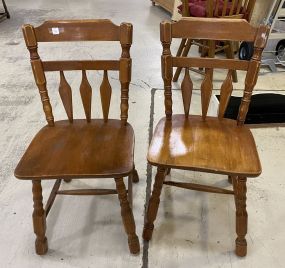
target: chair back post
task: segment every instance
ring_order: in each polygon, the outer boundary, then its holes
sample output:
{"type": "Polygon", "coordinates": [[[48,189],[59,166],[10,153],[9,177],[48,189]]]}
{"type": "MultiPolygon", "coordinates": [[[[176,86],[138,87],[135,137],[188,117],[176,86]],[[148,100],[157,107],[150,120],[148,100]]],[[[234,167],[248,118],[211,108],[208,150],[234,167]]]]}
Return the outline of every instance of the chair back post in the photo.
{"type": "Polygon", "coordinates": [[[127,123],[128,116],[129,102],[128,104],[129,94],[129,86],[131,79],[131,72],[132,60],[130,57],[130,48],[132,43],[132,39],[133,29],[132,24],[128,23],[122,23],[120,26],[120,41],[122,49],[122,51],[120,61],[120,65],[119,78],[121,85],[121,106],[120,104],[121,113],[120,117],[124,125],[125,124],[127,123]]]}
{"type": "Polygon", "coordinates": [[[249,66],[245,80],[245,88],[241,103],[239,109],[239,111],[237,119],[237,124],[239,125],[243,125],[245,121],[251,99],[252,93],[257,81],[258,76],[261,63],[262,52],[266,45],[270,29],[269,27],[265,25],[261,25],[258,29],[256,36],[256,38],[254,44],[254,52],[249,64],[249,66]]]}
{"type": "Polygon", "coordinates": [[[160,38],[163,48],[162,57],[161,55],[162,72],[162,76],[164,83],[164,94],[165,98],[164,102],[165,106],[165,111],[166,117],[169,121],[170,120],[172,116],[172,91],[171,86],[173,74],[172,61],[172,57],[170,48],[172,37],[171,29],[172,27],[170,22],[164,22],[160,23],[160,38]]]}
{"type": "Polygon", "coordinates": [[[35,28],[31,25],[24,25],[22,28],[26,45],[30,53],[30,57],[31,63],[32,68],[36,83],[39,90],[45,116],[49,126],[54,126],[54,119],[50,102],[46,85],[46,79],[41,59],[40,58],[38,52],[38,48],[37,41],[34,29],[35,28]]]}

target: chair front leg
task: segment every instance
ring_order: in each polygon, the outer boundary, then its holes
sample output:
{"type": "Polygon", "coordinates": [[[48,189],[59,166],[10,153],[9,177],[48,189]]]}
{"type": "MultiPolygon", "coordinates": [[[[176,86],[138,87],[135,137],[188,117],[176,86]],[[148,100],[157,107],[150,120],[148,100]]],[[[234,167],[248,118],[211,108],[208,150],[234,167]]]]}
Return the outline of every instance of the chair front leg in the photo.
{"type": "Polygon", "coordinates": [[[236,177],[236,181],[234,184],[235,197],[236,205],[236,231],[237,235],[236,242],[236,255],[240,256],[241,257],[246,256],[247,252],[247,242],[245,238],[245,237],[247,233],[247,225],[248,217],[246,207],[246,182],[247,178],[245,177],[238,177],[237,179],[236,177]]]}
{"type": "Polygon", "coordinates": [[[157,214],[160,201],[160,196],[164,180],[166,175],[167,169],[166,169],[162,167],[158,167],[153,188],[152,194],[149,201],[146,217],[146,222],[144,226],[143,235],[143,239],[147,241],[151,239],[153,231],[154,226],[153,222],[155,221],[157,214]]]}
{"type": "Polygon", "coordinates": [[[34,205],[33,216],[33,221],[34,233],[36,234],[35,247],[36,253],[39,255],[45,255],[48,250],[48,244],[47,239],[45,235],[46,231],[46,219],[45,212],[43,208],[43,206],[42,199],[43,201],[42,192],[41,181],[39,180],[34,180],[32,181],[33,187],[32,186],[33,198],[34,205]]]}
{"type": "Polygon", "coordinates": [[[131,209],[128,199],[127,193],[123,179],[124,178],[115,178],[116,188],[118,193],[118,197],[120,202],[121,208],[121,212],[122,218],[126,233],[127,233],[128,237],[128,241],[130,252],[133,254],[138,254],[140,250],[140,246],[139,242],[138,237],[136,234],[136,228],[132,210],[131,209]]]}

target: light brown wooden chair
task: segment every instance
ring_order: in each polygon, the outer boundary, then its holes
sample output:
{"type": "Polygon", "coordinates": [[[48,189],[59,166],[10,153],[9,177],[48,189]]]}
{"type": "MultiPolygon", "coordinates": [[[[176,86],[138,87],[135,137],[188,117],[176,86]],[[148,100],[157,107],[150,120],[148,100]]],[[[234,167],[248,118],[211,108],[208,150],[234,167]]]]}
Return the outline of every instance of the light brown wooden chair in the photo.
{"type": "Polygon", "coordinates": [[[165,97],[165,117],[160,120],[154,132],[149,149],[147,158],[150,164],[157,167],[157,172],[148,206],[144,228],[143,237],[147,241],[151,239],[160,200],[161,191],[163,184],[189,189],[208,192],[234,195],[236,207],[236,255],[245,257],[247,250],[247,245],[245,237],[247,232],[246,183],[247,177],[257,177],[261,172],[261,166],[253,136],[248,128],[244,124],[252,93],[258,77],[261,55],[267,40],[269,28],[265,26],[254,28],[246,20],[226,19],[216,19],[184,18],[176,23],[162,22],[160,30],[163,49],[162,58],[162,76],[164,81],[165,97]],[[243,40],[254,42],[254,55],[250,61],[244,61],[232,59],[223,59],[183,57],[172,57],[170,49],[172,38],[179,38],[219,40],[228,40],[232,41],[243,40]],[[169,181],[165,181],[166,175],[172,169],[178,169],[199,171],[208,173],[225,174],[231,177],[233,181],[233,190],[223,189],[207,185],[169,181]],[[223,118],[233,88],[232,81],[232,70],[239,70],[246,71],[245,88],[237,120],[223,118]],[[189,73],[189,67],[201,67],[206,68],[206,74],[201,86],[202,115],[189,115],[189,111],[193,86],[189,73]],[[215,68],[229,70],[221,87],[220,105],[217,117],[206,116],[213,87],[211,72],[215,68]],[[181,87],[184,108],[185,114],[178,114],[172,115],[172,91],[171,86],[174,66],[186,68],[185,75],[181,87]]]}
{"type": "Polygon", "coordinates": [[[41,129],[34,138],[16,168],[15,173],[16,177],[23,180],[32,180],[34,205],[33,220],[34,231],[36,235],[35,249],[37,254],[41,255],[47,253],[48,247],[46,235],[46,218],[57,195],[101,195],[118,194],[123,222],[127,233],[130,252],[136,254],[141,250],[136,232],[132,209],[132,182],[138,182],[139,179],[134,164],[134,132],[132,126],[127,122],[128,116],[128,100],[129,86],[131,79],[131,60],[129,52],[132,42],[132,25],[128,23],[122,23],[119,27],[108,20],[68,20],[66,21],[47,21],[40,26],[35,28],[31,25],[23,25],[23,32],[26,44],[30,54],[32,68],[35,80],[38,87],[46,119],[48,124],[41,129]],[[45,42],[67,42],[69,41],[119,41],[122,48],[121,58],[116,60],[79,60],[57,61],[41,61],[38,52],[38,43],[45,42]],[[45,72],[59,72],[60,82],[58,90],[69,120],[55,121],[48,94],[45,72]],[[80,92],[85,113],[87,119],[73,119],[72,92],[63,72],[79,69],[82,73],[82,81],[80,87],[80,92]],[[76,178],[115,178],[116,189],[87,189],[59,190],[62,179],[68,182],[76,178]],[[91,108],[92,90],[86,76],[87,71],[103,70],[103,79],[100,90],[103,115],[103,119],[91,119],[91,108]],[[108,71],[119,71],[119,78],[121,85],[121,119],[108,119],[110,102],[112,91],[108,78],[108,71]],[[41,180],[51,180],[56,180],[44,210],[42,200],[42,191],[41,180]],[[123,180],[124,176],[128,176],[128,192],[123,180]]]}
{"type": "MultiPolygon", "coordinates": [[[[189,0],[182,0],[182,17],[198,16],[199,14],[209,18],[215,17],[218,18],[226,18],[245,19],[250,22],[255,4],[256,0],[222,0],[218,1],[212,0],[208,0],[200,1],[200,3],[204,2],[204,8],[202,4],[201,9],[205,8],[205,13],[201,12],[196,12],[190,13],[191,10],[189,0]]],[[[216,41],[221,41],[219,40],[212,40],[214,41],[204,40],[203,42],[199,42],[199,40],[192,40],[183,38],[178,49],[176,56],[178,57],[182,56],[183,57],[187,56],[189,52],[192,45],[198,45],[200,49],[202,57],[209,57],[214,58],[216,53],[221,51],[225,51],[227,58],[234,58],[234,42],[230,42],[227,40],[225,40],[224,45],[216,45],[216,41]]],[[[175,72],[173,79],[174,82],[177,82],[181,72],[182,68],[178,67],[175,72]]],[[[238,82],[236,69],[233,72],[233,81],[238,82]]],[[[200,74],[204,74],[201,70],[197,70],[192,68],[191,70],[200,74]]],[[[191,3],[193,9],[194,3],[191,3]]]]}

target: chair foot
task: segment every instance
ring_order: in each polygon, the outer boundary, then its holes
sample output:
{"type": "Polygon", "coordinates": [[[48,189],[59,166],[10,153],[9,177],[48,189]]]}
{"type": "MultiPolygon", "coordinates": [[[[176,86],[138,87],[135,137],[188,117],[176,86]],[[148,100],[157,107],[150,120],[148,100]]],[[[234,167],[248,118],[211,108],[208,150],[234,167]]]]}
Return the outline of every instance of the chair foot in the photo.
{"type": "Polygon", "coordinates": [[[236,242],[236,248],[235,252],[237,256],[242,257],[246,256],[247,254],[247,243],[246,239],[241,239],[241,240],[237,238],[235,244],[236,242]]]}
{"type": "Polygon", "coordinates": [[[153,188],[152,194],[150,198],[147,210],[146,217],[146,222],[144,226],[143,236],[144,240],[148,241],[151,239],[154,227],[154,222],[156,218],[160,201],[160,196],[164,180],[166,175],[167,169],[166,169],[162,167],[158,167],[153,188]]]}
{"type": "Polygon", "coordinates": [[[149,241],[151,240],[154,227],[154,224],[150,224],[146,223],[144,226],[143,233],[143,238],[145,241],[149,241]]]}
{"type": "Polygon", "coordinates": [[[134,168],[132,175],[132,180],[134,183],[138,183],[139,182],[139,178],[137,170],[134,168]]]}
{"type": "Polygon", "coordinates": [[[72,179],[64,179],[64,182],[68,183],[72,181],[72,179]]]}
{"type": "Polygon", "coordinates": [[[138,254],[140,251],[140,247],[139,240],[137,235],[132,236],[134,237],[128,237],[128,241],[129,249],[131,254],[138,254]]]}
{"type": "Polygon", "coordinates": [[[124,183],[123,178],[115,178],[117,193],[118,191],[118,197],[120,202],[121,210],[121,214],[126,233],[127,233],[130,253],[134,254],[138,254],[140,250],[140,246],[138,238],[136,234],[136,228],[132,210],[131,208],[128,200],[126,188],[124,183]]]}
{"type": "Polygon", "coordinates": [[[33,195],[34,206],[33,217],[33,221],[34,233],[36,234],[35,247],[36,253],[39,255],[43,255],[47,253],[48,249],[48,244],[47,239],[45,235],[46,231],[46,217],[42,201],[43,200],[42,193],[41,181],[39,180],[34,180],[32,181],[33,185],[32,189],[33,195]]]}
{"type": "Polygon", "coordinates": [[[45,255],[47,253],[48,249],[48,245],[47,238],[46,238],[42,241],[37,238],[36,237],[35,246],[36,254],[41,255],[45,255]]]}

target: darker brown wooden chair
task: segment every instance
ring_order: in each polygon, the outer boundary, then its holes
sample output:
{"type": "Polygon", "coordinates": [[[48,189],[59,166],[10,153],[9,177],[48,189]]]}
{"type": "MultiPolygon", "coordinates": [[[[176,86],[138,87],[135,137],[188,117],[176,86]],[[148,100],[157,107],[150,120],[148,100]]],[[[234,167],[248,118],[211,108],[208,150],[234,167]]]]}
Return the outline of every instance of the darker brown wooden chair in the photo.
{"type": "Polygon", "coordinates": [[[130,252],[136,254],[141,250],[136,232],[132,209],[132,182],[138,182],[138,176],[134,166],[134,132],[132,126],[127,122],[128,114],[128,95],[131,78],[131,60],[129,52],[132,42],[132,25],[128,23],[122,23],[119,27],[108,20],[69,20],[67,21],[48,21],[35,28],[31,25],[23,25],[23,32],[30,55],[32,68],[35,80],[39,90],[44,111],[48,124],[41,129],[34,138],[16,168],[15,173],[16,177],[23,180],[32,180],[34,205],[33,222],[36,239],[35,245],[36,253],[41,255],[46,253],[48,249],[47,239],[45,235],[46,229],[46,218],[57,195],[101,195],[118,194],[123,222],[127,233],[130,252]],[[119,41],[122,48],[121,58],[117,60],[85,60],[63,61],[41,61],[37,50],[39,42],[67,42],[69,41],[119,41]],[[58,71],[60,75],[59,93],[69,120],[55,121],[54,119],[46,85],[45,72],[58,71]],[[59,190],[62,179],[67,182],[75,178],[115,178],[116,189],[89,189],[59,190]],[[87,119],[73,119],[72,92],[63,71],[80,70],[82,74],[82,81],[80,87],[80,92],[85,113],[87,119]],[[86,75],[86,70],[103,70],[103,79],[100,90],[103,115],[103,119],[91,119],[91,106],[92,90],[86,75]],[[121,119],[108,119],[110,102],[112,91],[108,78],[108,70],[113,71],[119,71],[119,78],[121,85],[121,119]],[[41,180],[47,180],[54,179],[55,183],[45,208],[43,209],[41,180]],[[128,192],[123,180],[124,176],[128,176],[128,192]]]}
{"type": "Polygon", "coordinates": [[[10,16],[7,6],[5,2],[5,0],[2,0],[2,4],[4,9],[4,12],[0,12],[0,20],[6,17],[6,18],[10,19],[10,16]]]}
{"type": "MultiPolygon", "coordinates": [[[[226,18],[245,19],[250,22],[255,4],[256,0],[204,0],[200,1],[190,0],[182,0],[182,17],[206,17],[210,18],[214,17],[219,18],[226,18]]],[[[200,42],[200,40],[195,40],[187,39],[183,38],[178,49],[176,56],[178,57],[182,56],[183,57],[187,56],[192,45],[198,45],[200,50],[203,57],[207,56],[213,58],[215,57],[215,53],[222,51],[225,51],[226,57],[234,59],[234,43],[227,40],[224,41],[224,45],[216,45],[216,40],[211,41],[207,40],[200,42]]],[[[180,75],[182,69],[178,67],[175,72],[173,79],[174,82],[177,82],[180,75]]],[[[233,74],[233,81],[238,82],[236,69],[234,70],[232,76],[233,74]]],[[[205,74],[200,70],[198,70],[191,68],[191,70],[200,74],[205,74]]]]}
{"type": "Polygon", "coordinates": [[[158,168],[148,206],[144,228],[143,237],[147,241],[151,239],[160,200],[161,191],[163,184],[189,189],[208,192],[234,195],[236,207],[236,255],[245,256],[247,252],[247,245],[245,237],[247,232],[246,189],[246,183],[247,177],[257,177],[261,172],[261,166],[253,136],[248,128],[244,124],[252,93],[258,77],[261,55],[266,43],[269,31],[269,27],[263,26],[256,28],[252,27],[247,21],[234,19],[216,19],[184,18],[176,23],[162,22],[160,30],[163,49],[162,58],[162,76],[164,81],[165,97],[165,117],[160,120],[154,132],[148,153],[148,162],[158,168]],[[227,59],[172,57],[170,49],[172,38],[179,38],[219,40],[228,40],[232,41],[245,40],[249,42],[254,42],[254,55],[250,61],[244,61],[232,59],[227,59]],[[233,181],[233,190],[228,190],[206,185],[169,181],[165,181],[166,175],[172,169],[179,169],[229,175],[233,181]],[[245,88],[239,111],[237,121],[223,118],[230,97],[233,89],[232,80],[232,70],[239,70],[246,71],[245,88]],[[202,115],[189,115],[189,111],[193,86],[189,73],[189,67],[206,68],[206,74],[201,86],[202,115]],[[214,68],[229,70],[221,87],[219,112],[217,117],[206,116],[212,91],[212,72],[214,68]],[[181,87],[184,108],[185,114],[178,114],[172,115],[172,99],[171,86],[174,67],[185,68],[185,75],[181,87]]]}

